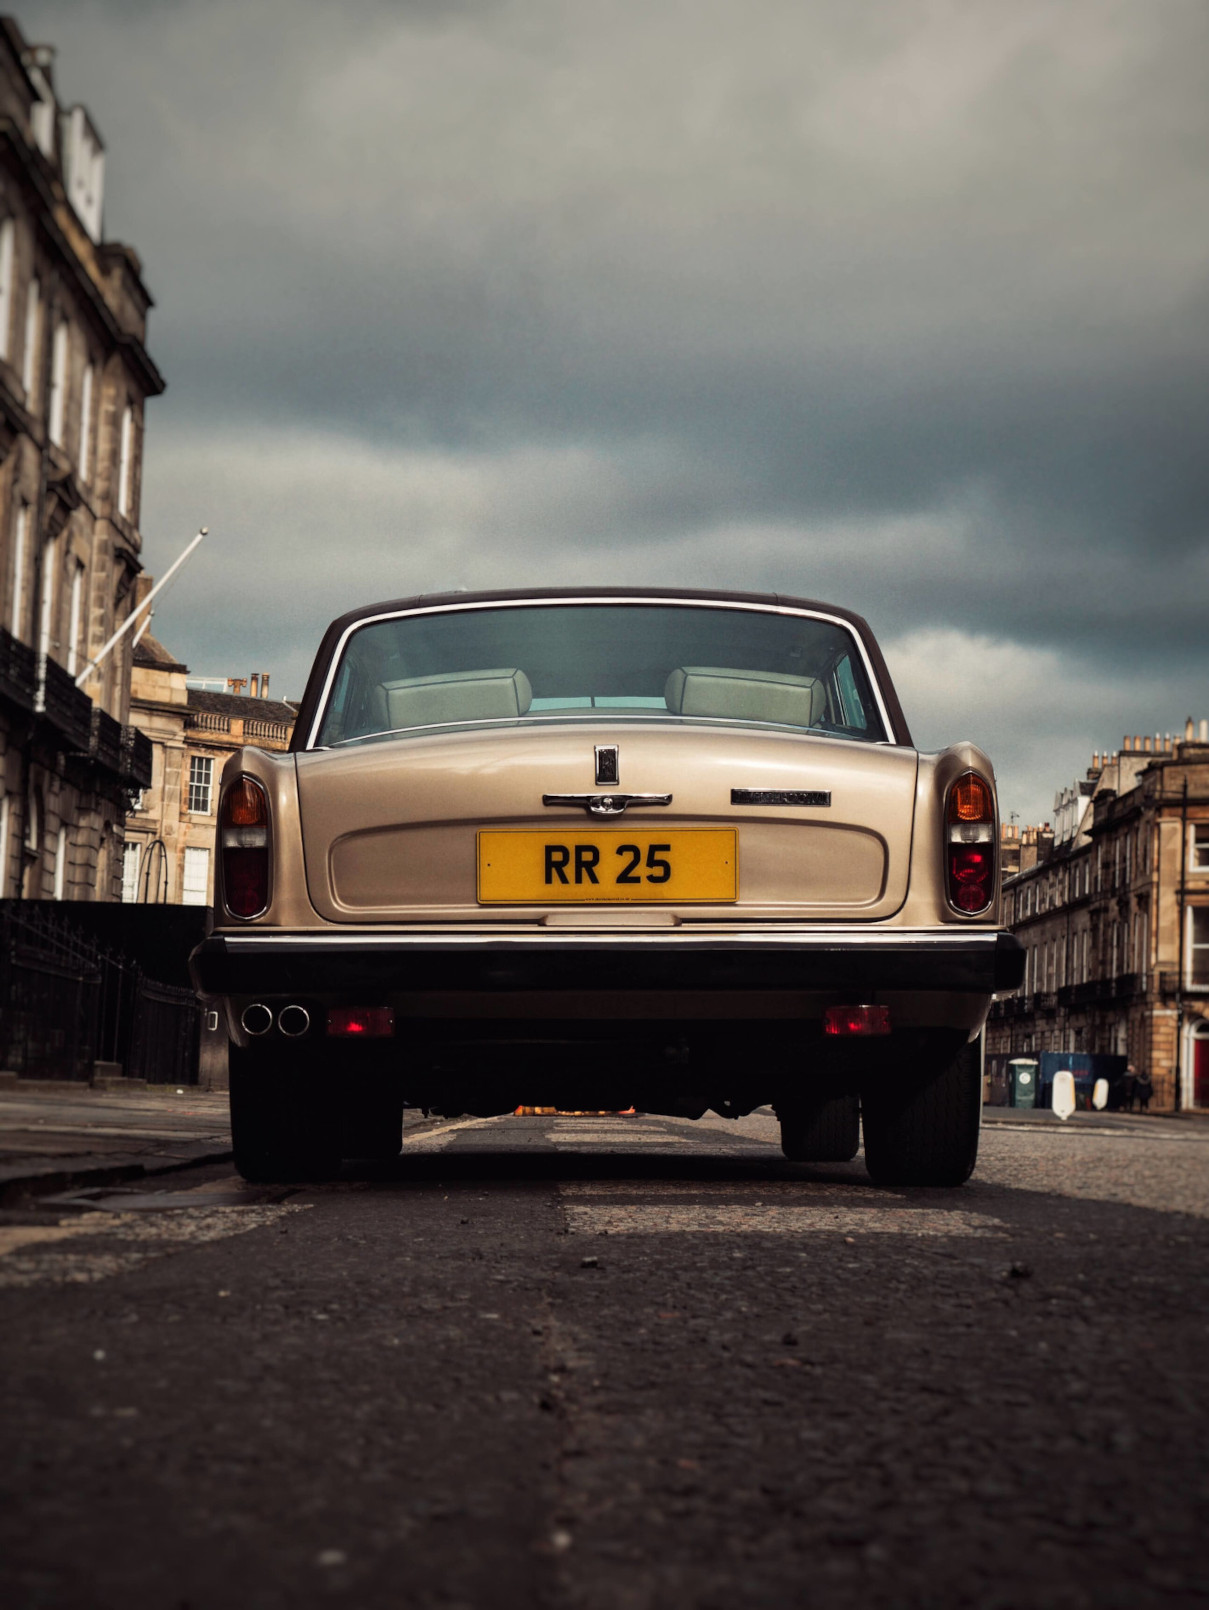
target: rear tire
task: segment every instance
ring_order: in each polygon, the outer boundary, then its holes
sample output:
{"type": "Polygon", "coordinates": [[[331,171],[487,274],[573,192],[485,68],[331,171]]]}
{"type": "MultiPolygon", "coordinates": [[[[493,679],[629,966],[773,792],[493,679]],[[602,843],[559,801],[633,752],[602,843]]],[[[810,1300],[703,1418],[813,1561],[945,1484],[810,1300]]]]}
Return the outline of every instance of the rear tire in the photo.
{"type": "Polygon", "coordinates": [[[403,1107],[403,1093],[387,1088],[362,1092],[349,1098],[343,1121],[341,1151],[344,1158],[375,1161],[390,1161],[396,1159],[402,1151],[403,1107]]]}
{"type": "Polygon", "coordinates": [[[964,1046],[948,1066],[928,1077],[909,1067],[896,1074],[888,1071],[879,1083],[861,1094],[866,1168],[875,1183],[882,1186],[956,1187],[971,1177],[977,1158],[982,1102],[981,1041],[964,1046]]]}
{"type": "Polygon", "coordinates": [[[841,1162],[853,1159],[859,1148],[859,1101],[856,1095],[838,1095],[807,1103],[787,1105],[776,1109],[780,1122],[781,1144],[785,1157],[796,1162],[841,1162]]]}
{"type": "Polygon", "coordinates": [[[339,1171],[338,1126],[325,1085],[320,1062],[300,1048],[272,1046],[245,1048],[232,1044],[229,1049],[229,1093],[234,1166],[245,1180],[256,1183],[295,1183],[328,1179],[339,1171]]]}

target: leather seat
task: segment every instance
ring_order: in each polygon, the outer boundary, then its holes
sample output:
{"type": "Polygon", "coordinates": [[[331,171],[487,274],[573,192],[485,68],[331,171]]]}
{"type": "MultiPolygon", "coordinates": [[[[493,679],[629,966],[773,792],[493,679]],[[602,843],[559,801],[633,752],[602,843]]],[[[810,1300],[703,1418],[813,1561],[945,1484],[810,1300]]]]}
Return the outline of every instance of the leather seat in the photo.
{"type": "Polygon", "coordinates": [[[665,699],[669,712],[685,715],[761,722],[807,728],[823,717],[826,706],[826,689],[819,678],[719,667],[690,666],[673,669],[665,688],[665,699]]]}

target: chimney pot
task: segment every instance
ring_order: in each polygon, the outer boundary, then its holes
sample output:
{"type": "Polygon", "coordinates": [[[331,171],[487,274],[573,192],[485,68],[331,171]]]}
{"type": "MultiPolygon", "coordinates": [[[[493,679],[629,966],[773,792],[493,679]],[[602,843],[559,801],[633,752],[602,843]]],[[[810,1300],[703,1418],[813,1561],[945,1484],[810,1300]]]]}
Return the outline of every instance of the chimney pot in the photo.
{"type": "Polygon", "coordinates": [[[259,698],[259,673],[250,673],[250,696],[253,698],[259,698]]]}
{"type": "Polygon", "coordinates": [[[267,699],[269,687],[269,673],[266,672],[261,675],[261,697],[267,699]]]}

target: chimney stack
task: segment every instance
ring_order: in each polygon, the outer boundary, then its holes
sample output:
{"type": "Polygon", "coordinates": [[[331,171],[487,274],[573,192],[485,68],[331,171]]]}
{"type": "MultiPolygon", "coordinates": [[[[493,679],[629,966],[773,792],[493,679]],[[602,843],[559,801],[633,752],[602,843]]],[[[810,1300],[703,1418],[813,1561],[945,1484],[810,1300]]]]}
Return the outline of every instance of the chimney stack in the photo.
{"type": "Polygon", "coordinates": [[[269,687],[269,673],[266,672],[261,674],[261,697],[267,699],[269,687]]]}
{"type": "Polygon", "coordinates": [[[259,673],[250,673],[250,696],[255,699],[260,697],[259,688],[259,673]]]}

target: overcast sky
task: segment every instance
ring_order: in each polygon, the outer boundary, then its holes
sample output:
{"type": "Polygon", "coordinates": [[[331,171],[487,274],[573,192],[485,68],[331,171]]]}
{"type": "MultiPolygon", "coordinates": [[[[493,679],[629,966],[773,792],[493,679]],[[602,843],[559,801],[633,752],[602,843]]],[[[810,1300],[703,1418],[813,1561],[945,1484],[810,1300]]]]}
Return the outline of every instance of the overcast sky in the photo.
{"type": "Polygon", "coordinates": [[[274,694],[298,695],[324,624],[356,603],[457,586],[593,583],[726,585],[820,597],[864,612],[884,644],[918,743],[974,738],[997,762],[1004,813],[1048,819],[1055,790],[1128,732],[1170,731],[1209,713],[1209,95],[1209,7],[1197,0],[591,0],[47,0],[16,12],[28,38],[56,45],[59,96],[87,103],[107,145],[106,233],[136,246],[155,300],[148,343],[170,386],[148,409],[142,521],[148,570],[160,574],[201,522],[213,533],[167,596],[152,629],[199,674],[271,670],[274,694]]]}

